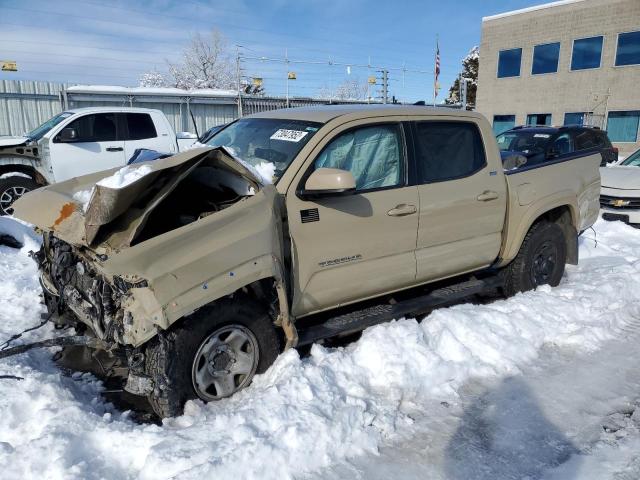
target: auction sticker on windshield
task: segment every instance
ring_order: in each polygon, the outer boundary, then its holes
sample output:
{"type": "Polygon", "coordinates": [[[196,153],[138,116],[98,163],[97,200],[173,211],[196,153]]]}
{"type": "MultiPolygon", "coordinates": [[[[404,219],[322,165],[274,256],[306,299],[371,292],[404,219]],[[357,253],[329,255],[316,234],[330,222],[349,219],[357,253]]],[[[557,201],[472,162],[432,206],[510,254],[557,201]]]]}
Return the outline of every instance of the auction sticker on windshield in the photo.
{"type": "Polygon", "coordinates": [[[279,129],[269,138],[272,140],[280,140],[294,142],[298,142],[304,138],[309,132],[305,131],[292,130],[284,129],[279,129]]]}

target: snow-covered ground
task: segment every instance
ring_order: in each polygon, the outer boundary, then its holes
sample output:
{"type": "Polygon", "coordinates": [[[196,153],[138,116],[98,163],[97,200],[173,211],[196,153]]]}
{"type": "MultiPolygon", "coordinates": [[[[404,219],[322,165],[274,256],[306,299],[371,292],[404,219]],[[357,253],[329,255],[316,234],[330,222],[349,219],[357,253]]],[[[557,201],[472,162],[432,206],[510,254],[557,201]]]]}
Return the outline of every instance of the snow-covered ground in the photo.
{"type": "MultiPolygon", "coordinates": [[[[51,360],[51,351],[35,351],[0,362],[0,469],[2,478],[155,478],[434,478],[459,479],[542,478],[563,479],[640,478],[640,411],[635,411],[640,389],[640,231],[621,224],[599,221],[593,230],[581,236],[579,267],[569,266],[561,285],[482,305],[463,304],[433,312],[420,323],[408,318],[368,329],[358,341],[337,350],[314,346],[309,357],[301,358],[295,350],[285,353],[247,389],[230,399],[206,405],[198,401],[188,402],[184,416],[166,420],[162,426],[136,424],[128,412],[120,412],[101,398],[102,384],[89,374],[64,375],[51,360]]],[[[41,321],[35,265],[26,255],[36,242],[27,229],[0,217],[0,232],[10,229],[26,245],[20,252],[0,245],[0,343],[14,333],[41,321]]],[[[56,335],[49,325],[16,341],[29,341],[56,335]]]]}

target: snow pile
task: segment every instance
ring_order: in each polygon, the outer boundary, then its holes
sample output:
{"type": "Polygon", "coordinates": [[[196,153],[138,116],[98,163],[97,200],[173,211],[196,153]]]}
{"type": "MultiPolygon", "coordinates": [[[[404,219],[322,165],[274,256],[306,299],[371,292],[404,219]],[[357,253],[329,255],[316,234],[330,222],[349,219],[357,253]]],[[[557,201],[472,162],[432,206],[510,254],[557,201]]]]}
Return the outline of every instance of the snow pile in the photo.
{"type": "MultiPolygon", "coordinates": [[[[135,166],[128,165],[120,169],[110,176],[102,179],[96,183],[96,186],[100,186],[115,189],[121,189],[133,183],[153,171],[149,165],[135,166]]],[[[86,212],[96,187],[91,188],[78,191],[74,193],[72,197],[82,208],[83,212],[86,212]]]]}
{"type": "Polygon", "coordinates": [[[94,191],[94,188],[87,189],[78,191],[73,194],[73,199],[82,206],[83,212],[86,212],[88,206],[94,191]]]}
{"type": "Polygon", "coordinates": [[[133,183],[148,174],[151,173],[152,169],[149,165],[143,165],[138,167],[132,166],[126,166],[116,171],[113,175],[104,178],[97,182],[95,185],[114,189],[121,189],[133,183]]]}
{"type": "MultiPolygon", "coordinates": [[[[4,216],[0,216],[0,236],[5,235],[13,238],[22,245],[23,251],[27,252],[31,250],[36,250],[39,248],[41,241],[41,237],[35,233],[31,225],[23,221],[13,217],[4,216]]],[[[0,309],[2,308],[2,304],[0,301],[0,309]]]]}
{"type": "Polygon", "coordinates": [[[255,170],[259,173],[261,179],[263,179],[264,183],[270,184],[274,182],[273,181],[275,175],[276,167],[274,163],[263,161],[255,166],[255,170]]]}
{"type": "MultiPolygon", "coordinates": [[[[360,340],[344,348],[330,349],[315,345],[308,358],[301,359],[295,350],[284,353],[264,375],[258,376],[250,387],[230,399],[206,405],[199,401],[188,402],[183,416],[165,421],[162,426],[138,425],[100,399],[101,384],[85,374],[66,378],[52,363],[48,352],[34,352],[0,362],[0,375],[19,375],[24,381],[0,380],[0,467],[7,478],[19,478],[46,472],[47,478],[289,478],[320,469],[342,459],[377,451],[381,444],[411,426],[413,414],[434,400],[453,401],[458,397],[461,386],[472,377],[495,377],[513,373],[537,357],[544,344],[568,345],[582,351],[594,350],[640,314],[640,232],[620,223],[597,222],[598,244],[596,248],[587,231],[581,239],[581,265],[569,268],[561,285],[482,305],[463,304],[433,312],[421,324],[409,318],[367,329],[360,340]]],[[[3,279],[9,279],[0,291],[0,340],[38,321],[40,310],[35,266],[25,253],[0,247],[0,271],[3,279]]],[[[51,335],[51,331],[37,331],[30,337],[51,335]]]]}

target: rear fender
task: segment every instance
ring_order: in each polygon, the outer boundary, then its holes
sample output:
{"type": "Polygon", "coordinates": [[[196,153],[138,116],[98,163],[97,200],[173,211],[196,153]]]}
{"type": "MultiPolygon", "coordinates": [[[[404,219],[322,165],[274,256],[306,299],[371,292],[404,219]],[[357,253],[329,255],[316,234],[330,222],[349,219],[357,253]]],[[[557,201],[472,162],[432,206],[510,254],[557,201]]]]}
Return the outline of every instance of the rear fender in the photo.
{"type": "MultiPolygon", "coordinates": [[[[566,207],[570,213],[570,221],[567,228],[577,231],[580,214],[575,195],[569,191],[562,191],[547,197],[541,198],[527,206],[518,208],[519,212],[513,212],[513,204],[508,216],[510,220],[507,229],[500,259],[496,265],[498,267],[504,266],[512,261],[518,253],[526,235],[530,228],[538,219],[543,218],[546,214],[559,207],[566,207]]],[[[573,258],[573,250],[569,247],[568,254],[568,260],[572,263],[578,260],[573,258]]]]}

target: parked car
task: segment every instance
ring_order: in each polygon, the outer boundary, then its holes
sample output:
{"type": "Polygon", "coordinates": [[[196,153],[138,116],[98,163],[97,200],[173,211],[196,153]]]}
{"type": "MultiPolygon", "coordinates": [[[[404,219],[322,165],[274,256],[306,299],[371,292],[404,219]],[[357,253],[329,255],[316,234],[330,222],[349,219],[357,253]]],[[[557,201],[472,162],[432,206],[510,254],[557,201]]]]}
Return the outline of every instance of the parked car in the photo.
{"type": "Polygon", "coordinates": [[[566,263],[578,263],[577,233],[591,226],[599,216],[600,152],[590,151],[533,168],[504,172],[498,147],[487,119],[474,112],[412,106],[345,105],[277,110],[239,119],[212,140],[213,148],[197,148],[168,158],[126,167],[133,180],[113,187],[111,179],[127,176],[116,169],[49,186],[23,196],[15,204],[16,216],[39,227],[45,233],[42,249],[36,254],[46,303],[55,322],[90,329],[92,346],[101,341],[128,372],[127,391],[148,397],[158,416],[177,415],[187,399],[217,400],[231,395],[250,383],[254,375],[265,371],[284,349],[354,332],[405,315],[414,315],[441,304],[499,288],[508,296],[544,284],[559,285],[566,263]],[[86,206],[78,203],[78,192],[93,192],[86,206]],[[261,171],[275,172],[274,185],[267,182],[261,171]]]}
{"type": "Polygon", "coordinates": [[[601,190],[600,203],[603,213],[603,219],[613,221],[618,220],[640,228],[640,150],[637,150],[619,164],[605,168],[601,168],[601,180],[602,186],[601,190]]]}
{"type": "Polygon", "coordinates": [[[0,215],[12,214],[12,203],[26,192],[48,184],[126,164],[136,149],[145,148],[166,152],[175,153],[194,142],[195,138],[184,139],[177,137],[164,114],[159,110],[119,107],[93,107],[68,110],[55,116],[37,128],[21,137],[0,137],[0,215]]]}
{"type": "Polygon", "coordinates": [[[613,147],[605,132],[596,127],[572,125],[558,127],[546,126],[517,126],[497,136],[498,145],[504,158],[517,153],[523,155],[527,160],[525,167],[552,161],[559,161],[574,156],[581,156],[591,153],[599,153],[601,157],[601,166],[617,161],[618,155],[618,149],[613,147]]]}

